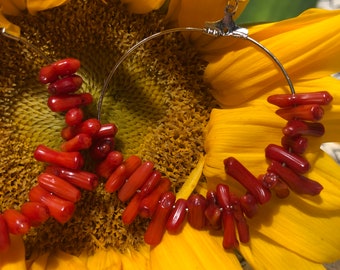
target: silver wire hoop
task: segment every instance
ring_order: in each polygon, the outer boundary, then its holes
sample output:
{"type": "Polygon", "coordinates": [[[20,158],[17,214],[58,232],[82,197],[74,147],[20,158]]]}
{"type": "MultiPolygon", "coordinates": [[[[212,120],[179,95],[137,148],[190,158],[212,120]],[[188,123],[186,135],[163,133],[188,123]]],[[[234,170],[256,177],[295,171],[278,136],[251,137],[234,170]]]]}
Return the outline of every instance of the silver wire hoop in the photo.
{"type": "Polygon", "coordinates": [[[240,38],[246,40],[250,42],[259,48],[269,56],[275,63],[282,73],[287,82],[290,89],[291,94],[295,94],[295,90],[292,82],[286,70],[283,65],[275,55],[268,49],[260,43],[248,35],[248,29],[236,25],[232,17],[237,10],[237,6],[227,5],[224,18],[222,20],[214,22],[206,22],[203,28],[188,27],[174,28],[161,31],[149,36],[138,42],[127,51],[124,53],[111,70],[108,76],[104,82],[97,105],[97,118],[100,120],[103,101],[105,95],[109,84],[113,76],[117,70],[124,60],[128,57],[138,48],[147,42],[164,35],[177,32],[199,32],[210,36],[217,37],[227,37],[240,38]]]}

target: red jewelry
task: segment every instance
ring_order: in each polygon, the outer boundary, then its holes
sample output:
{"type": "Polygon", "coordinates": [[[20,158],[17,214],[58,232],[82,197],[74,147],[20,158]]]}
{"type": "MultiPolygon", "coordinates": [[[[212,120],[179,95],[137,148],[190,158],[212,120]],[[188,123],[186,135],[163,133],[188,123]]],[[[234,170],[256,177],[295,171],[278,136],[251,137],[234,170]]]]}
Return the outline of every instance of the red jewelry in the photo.
{"type": "Polygon", "coordinates": [[[52,112],[65,112],[66,127],[60,132],[64,141],[59,152],[39,144],[34,153],[35,160],[49,164],[37,178],[38,184],[29,191],[29,202],[23,204],[21,210],[9,209],[0,214],[0,252],[6,250],[10,244],[9,234],[26,234],[31,226],[38,226],[51,217],[62,223],[67,222],[72,216],[81,195],[80,189],[93,190],[97,187],[99,176],[106,179],[105,190],[110,193],[116,192],[119,199],[123,202],[129,202],[121,218],[126,225],[132,223],[137,216],[151,219],[144,236],[145,242],[150,245],[159,244],[165,231],[175,234],[180,232],[186,220],[195,229],[224,230],[223,247],[227,249],[236,248],[240,242],[245,243],[250,241],[247,219],[254,217],[260,205],[270,202],[273,191],[279,198],[286,198],[291,190],[296,193],[314,196],[321,192],[322,186],[317,182],[302,175],[310,169],[308,161],[301,156],[307,147],[307,136],[323,136],[324,128],[320,121],[324,113],[322,106],[327,105],[332,101],[331,95],[326,91],[296,94],[289,77],[282,65],[268,50],[256,41],[248,37],[246,29],[237,27],[232,20],[235,9],[226,11],[225,18],[218,22],[206,24],[206,28],[179,28],[162,31],[143,40],[135,45],[118,61],[105,82],[98,105],[98,118],[83,119],[83,112],[81,108],[93,102],[92,94],[75,92],[81,88],[82,78],[76,73],[80,66],[80,61],[72,58],[63,59],[41,68],[39,78],[41,83],[48,85],[47,90],[50,94],[48,105],[52,112]],[[271,57],[282,71],[291,89],[291,94],[275,95],[268,97],[268,102],[278,106],[277,114],[288,121],[283,129],[282,146],[269,144],[265,150],[265,156],[271,162],[266,173],[256,177],[234,157],[229,157],[223,160],[226,173],[240,183],[247,190],[243,196],[238,197],[232,193],[227,185],[221,184],[217,185],[216,190],[209,190],[205,197],[199,194],[191,194],[187,200],[181,199],[176,200],[176,196],[171,190],[171,181],[155,169],[152,161],[142,161],[138,156],[123,157],[123,154],[115,149],[114,140],[118,128],[112,123],[106,124],[100,122],[101,105],[108,84],[118,66],[138,47],[152,39],[165,34],[180,31],[199,31],[216,36],[228,36],[246,39],[259,47],[271,57]],[[95,173],[82,170],[85,160],[80,151],[88,151],[91,157],[97,164],[95,173]]]}

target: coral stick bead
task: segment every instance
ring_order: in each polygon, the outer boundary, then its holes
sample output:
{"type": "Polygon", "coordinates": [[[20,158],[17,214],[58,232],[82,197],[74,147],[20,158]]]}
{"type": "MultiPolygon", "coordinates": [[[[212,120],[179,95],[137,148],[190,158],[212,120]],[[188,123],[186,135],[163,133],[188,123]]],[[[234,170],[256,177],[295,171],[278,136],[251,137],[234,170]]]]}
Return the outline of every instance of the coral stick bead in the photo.
{"type": "Polygon", "coordinates": [[[102,124],[99,131],[98,132],[95,136],[95,138],[100,138],[113,137],[117,134],[118,130],[117,126],[115,124],[111,123],[106,123],[108,124],[102,124]]]}
{"type": "Polygon", "coordinates": [[[248,218],[251,218],[255,216],[258,211],[258,206],[256,200],[256,198],[251,194],[248,193],[242,196],[241,196],[239,200],[240,204],[242,210],[248,218]]]}
{"type": "Polygon", "coordinates": [[[125,225],[129,225],[130,224],[134,221],[137,216],[139,212],[139,208],[142,198],[141,194],[140,193],[136,193],[132,198],[125,209],[124,210],[122,214],[122,220],[125,225]]]}
{"type": "Polygon", "coordinates": [[[267,100],[270,103],[280,107],[290,107],[298,105],[316,104],[321,105],[328,105],[333,99],[333,97],[326,91],[320,91],[318,92],[305,93],[289,94],[281,94],[273,95],[268,97],[267,100]]]}
{"type": "Polygon", "coordinates": [[[294,153],[297,154],[303,154],[307,148],[308,144],[308,142],[307,138],[298,135],[294,137],[287,136],[283,136],[281,140],[281,144],[285,149],[290,150],[294,153]]]}
{"type": "Polygon", "coordinates": [[[65,223],[72,217],[75,210],[75,206],[74,203],[70,202],[52,194],[38,185],[32,188],[29,193],[29,197],[30,201],[43,203],[44,204],[48,207],[50,215],[54,218],[59,222],[63,224],[65,223]]]}
{"type": "Polygon", "coordinates": [[[67,111],[65,115],[65,123],[70,126],[74,126],[79,124],[82,122],[84,115],[83,110],[80,108],[75,107],[77,108],[72,108],[67,111]]]}
{"type": "Polygon", "coordinates": [[[281,147],[277,145],[271,144],[266,147],[265,152],[266,157],[270,159],[275,160],[279,162],[284,163],[290,168],[296,172],[299,173],[305,173],[310,169],[310,165],[308,161],[302,157],[293,153],[288,152],[287,150],[282,147],[281,147]]]}
{"type": "Polygon", "coordinates": [[[217,194],[216,191],[210,190],[208,190],[206,196],[207,203],[207,207],[205,211],[205,216],[208,222],[208,227],[213,230],[217,230],[221,229],[222,224],[221,220],[222,216],[222,212],[221,208],[218,204],[217,194]]]}
{"type": "Polygon", "coordinates": [[[38,182],[41,187],[50,192],[51,192],[59,197],[72,202],[76,202],[80,200],[81,196],[81,192],[75,187],[71,184],[65,180],[53,174],[50,174],[45,172],[45,173],[40,174],[38,177],[38,182]]]}
{"type": "Polygon", "coordinates": [[[78,170],[83,166],[84,162],[82,155],[78,152],[62,152],[54,150],[43,145],[39,145],[36,149],[34,153],[34,158],[39,161],[48,163],[71,169],[78,170]]]}
{"type": "Polygon", "coordinates": [[[124,162],[124,164],[126,168],[126,173],[127,177],[130,177],[135,170],[141,166],[142,162],[142,161],[138,156],[132,155],[131,154],[124,162]]]}
{"type": "Polygon", "coordinates": [[[47,206],[41,203],[37,202],[32,202],[28,201],[30,202],[25,202],[21,207],[21,213],[28,218],[31,226],[35,227],[39,226],[46,221],[47,221],[50,216],[49,213],[47,206]]]}
{"type": "Polygon", "coordinates": [[[122,187],[125,182],[127,178],[127,174],[125,165],[123,164],[119,165],[109,177],[106,183],[105,184],[105,188],[106,192],[111,193],[116,191],[122,187]]]}
{"type": "Polygon", "coordinates": [[[324,126],[320,123],[313,123],[297,120],[290,120],[282,130],[283,134],[287,136],[294,137],[292,136],[302,135],[319,137],[324,135],[325,131],[325,130],[324,126]]]}
{"type": "Polygon", "coordinates": [[[75,127],[75,132],[76,134],[83,133],[90,135],[92,137],[96,136],[96,135],[99,131],[101,127],[101,124],[99,120],[95,118],[90,118],[84,121],[80,124],[76,126],[75,127]]]}
{"type": "Polygon", "coordinates": [[[164,193],[170,190],[171,184],[170,180],[167,178],[162,178],[157,186],[150,194],[143,198],[139,208],[139,215],[144,218],[148,218],[152,217],[156,209],[159,200],[163,193],[164,193]]]}
{"type": "Polygon", "coordinates": [[[222,208],[229,209],[231,208],[231,200],[229,191],[229,187],[226,185],[222,184],[218,184],[216,188],[216,193],[217,197],[218,205],[222,207],[222,208]]]}
{"type": "Polygon", "coordinates": [[[217,195],[216,191],[210,190],[208,190],[206,196],[206,198],[208,205],[216,205],[217,203],[217,195]]]}
{"type": "Polygon", "coordinates": [[[278,198],[283,199],[289,196],[290,192],[288,185],[283,181],[279,180],[275,186],[274,185],[273,189],[275,193],[278,198]]]}
{"type": "Polygon", "coordinates": [[[221,208],[216,205],[208,205],[208,207],[206,208],[204,213],[206,218],[208,222],[208,227],[214,230],[220,230],[221,228],[221,224],[222,212],[221,208]]]}
{"type": "Polygon", "coordinates": [[[146,161],[138,168],[136,170],[127,180],[127,181],[118,192],[118,198],[123,202],[129,200],[138,189],[143,186],[143,185],[148,179],[151,175],[154,167],[154,164],[150,161],[146,161]]]}
{"type": "Polygon", "coordinates": [[[68,59],[63,59],[55,62],[50,65],[42,67],[39,72],[39,81],[44,84],[51,83],[55,81],[61,76],[61,77],[71,75],[77,71],[80,67],[80,61],[76,59],[72,58],[66,58],[68,59]]]}
{"type": "Polygon", "coordinates": [[[94,139],[90,148],[90,152],[91,158],[97,161],[100,161],[106,158],[109,153],[114,150],[115,142],[114,138],[112,137],[103,137],[99,138],[96,138],[94,139]]]}
{"type": "Polygon", "coordinates": [[[123,155],[121,152],[117,151],[111,151],[104,160],[99,163],[96,167],[96,173],[101,176],[105,178],[109,178],[109,177],[112,173],[118,166],[122,164],[123,160],[123,155]]]}
{"type": "Polygon", "coordinates": [[[235,223],[233,215],[230,210],[226,209],[225,208],[222,212],[223,235],[223,247],[226,249],[230,249],[237,248],[238,246],[238,241],[236,237],[236,232],[235,223]]]}
{"type": "Polygon", "coordinates": [[[318,195],[321,191],[324,188],[319,183],[315,181],[299,175],[294,172],[294,171],[287,167],[282,166],[279,162],[272,160],[270,166],[268,167],[268,171],[276,174],[288,185],[290,189],[299,194],[318,195]]]}
{"type": "Polygon", "coordinates": [[[89,93],[83,93],[79,94],[73,94],[55,95],[51,95],[48,99],[48,100],[47,104],[51,111],[56,112],[62,112],[67,111],[75,107],[83,106],[91,104],[93,102],[93,98],[91,94],[89,93]]]}
{"type": "Polygon", "coordinates": [[[188,210],[187,219],[189,224],[194,228],[198,230],[200,230],[204,228],[207,224],[206,225],[205,211],[207,207],[207,202],[205,198],[200,194],[194,194],[190,195],[187,201],[187,206],[188,210]]]}
{"type": "Polygon", "coordinates": [[[58,75],[56,71],[54,66],[50,65],[49,66],[45,66],[40,69],[38,78],[39,78],[40,83],[45,84],[52,83],[54,82],[58,79],[58,75]]]}
{"type": "Polygon", "coordinates": [[[177,234],[182,230],[187,213],[187,203],[185,199],[180,198],[176,201],[174,206],[170,213],[169,217],[166,223],[166,229],[169,233],[173,234],[177,234]]]}
{"type": "Polygon", "coordinates": [[[262,186],[261,182],[257,180],[255,176],[250,173],[241,163],[234,158],[230,157],[224,160],[225,170],[227,174],[231,176],[247,189],[251,194],[255,196],[256,200],[261,204],[263,204],[269,201],[271,197],[271,195],[270,191],[266,188],[262,186]]]}
{"type": "Polygon", "coordinates": [[[83,82],[82,78],[80,76],[76,75],[71,75],[57,80],[49,84],[48,88],[48,92],[53,95],[60,95],[72,93],[76,92],[81,86],[83,82]]]}
{"type": "Polygon", "coordinates": [[[73,138],[73,137],[77,135],[77,133],[76,129],[72,126],[68,126],[64,127],[61,131],[61,137],[65,140],[69,140],[73,138]]]}
{"type": "Polygon", "coordinates": [[[74,58],[66,58],[57,61],[51,64],[54,68],[58,76],[63,76],[70,75],[76,72],[77,72],[80,67],[81,64],[79,60],[74,58]]]}
{"type": "Polygon", "coordinates": [[[140,189],[140,193],[142,197],[144,197],[151,193],[153,189],[157,186],[161,179],[161,173],[158,171],[153,171],[150,176],[140,189]]]}
{"type": "Polygon", "coordinates": [[[313,121],[317,121],[321,120],[324,114],[324,110],[323,109],[320,105],[314,104],[309,104],[307,105],[302,105],[294,107],[288,108],[283,108],[276,111],[276,114],[283,118],[283,119],[290,120],[300,120],[313,121]]]}
{"type": "Polygon", "coordinates": [[[92,137],[89,135],[84,133],[80,133],[71,139],[62,143],[60,147],[61,151],[68,152],[73,152],[82,150],[90,148],[90,147],[92,144],[92,137]]]}
{"type": "Polygon", "coordinates": [[[0,252],[4,252],[7,251],[10,246],[10,239],[8,227],[4,218],[3,214],[0,214],[0,252]]]}
{"type": "Polygon", "coordinates": [[[72,170],[67,168],[56,166],[48,166],[45,170],[46,173],[54,174],[54,175],[58,176],[63,179],[75,186],[86,190],[93,191],[98,185],[98,177],[97,175],[90,172],[77,170],[72,170]]]}
{"type": "Polygon", "coordinates": [[[3,212],[3,216],[6,222],[8,229],[11,234],[17,235],[21,235],[25,234],[29,231],[30,227],[29,219],[20,212],[14,209],[8,209],[3,212]]]}
{"type": "Polygon", "coordinates": [[[171,192],[165,192],[161,197],[159,203],[150,223],[149,224],[147,229],[144,235],[144,240],[147,244],[152,245],[156,245],[160,243],[166,229],[166,224],[168,219],[174,203],[175,203],[175,195],[171,192]]]}

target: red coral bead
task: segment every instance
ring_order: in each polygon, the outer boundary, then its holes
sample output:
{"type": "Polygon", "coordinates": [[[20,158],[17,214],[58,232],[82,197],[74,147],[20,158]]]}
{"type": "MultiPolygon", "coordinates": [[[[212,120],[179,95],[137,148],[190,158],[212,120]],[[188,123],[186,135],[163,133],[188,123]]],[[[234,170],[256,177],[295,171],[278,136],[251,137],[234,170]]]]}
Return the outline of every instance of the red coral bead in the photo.
{"type": "Polygon", "coordinates": [[[175,195],[171,192],[165,192],[161,197],[154,215],[153,216],[144,235],[144,242],[150,245],[156,245],[160,243],[166,229],[165,227],[174,203],[175,203],[175,195]]]}
{"type": "Polygon", "coordinates": [[[324,126],[320,123],[312,123],[299,120],[290,120],[282,130],[283,134],[287,136],[293,137],[298,135],[302,135],[319,137],[324,135],[325,131],[325,130],[324,126]]]}
{"type": "Polygon", "coordinates": [[[191,195],[190,195],[187,201],[187,207],[188,211],[187,218],[189,224],[194,228],[200,230],[204,228],[207,224],[206,225],[205,211],[207,206],[207,202],[205,198],[200,194],[193,194],[191,195]]]}
{"type": "Polygon", "coordinates": [[[109,124],[102,124],[100,129],[96,135],[95,137],[98,138],[114,137],[117,134],[118,130],[117,126],[116,125],[112,123],[107,123],[109,124]]]}
{"type": "Polygon", "coordinates": [[[21,207],[21,213],[28,218],[31,226],[36,227],[47,221],[50,216],[49,213],[47,206],[41,203],[37,202],[25,202],[21,207]]]}
{"type": "Polygon", "coordinates": [[[302,105],[294,107],[288,108],[283,108],[276,111],[276,114],[283,118],[287,120],[300,120],[313,121],[317,121],[321,120],[324,114],[324,110],[323,109],[320,105],[314,104],[310,104],[306,105],[302,105]]]}
{"type": "Polygon", "coordinates": [[[40,174],[38,177],[38,182],[41,187],[50,192],[51,192],[59,197],[72,202],[76,202],[80,200],[81,196],[81,192],[75,187],[71,184],[65,180],[53,174],[50,174],[45,172],[45,173],[40,174]]]}
{"type": "Polygon", "coordinates": [[[148,195],[142,199],[139,209],[139,215],[144,218],[148,218],[152,217],[156,209],[159,200],[163,193],[164,193],[170,190],[171,184],[170,180],[167,178],[161,178],[160,182],[159,183],[155,189],[148,195]]]}
{"type": "MultiPolygon", "coordinates": [[[[83,82],[83,80],[80,76],[76,75],[70,75],[70,76],[59,79],[49,84],[48,88],[48,92],[53,95],[60,95],[72,93],[76,92],[81,86],[83,82]]],[[[52,70],[54,69],[53,67],[52,70]]]]}
{"type": "Polygon", "coordinates": [[[109,178],[109,177],[118,166],[122,164],[123,160],[123,155],[121,152],[117,151],[111,151],[104,160],[99,163],[96,167],[96,173],[101,176],[105,178],[109,178]]]}
{"type": "Polygon", "coordinates": [[[269,190],[262,186],[261,182],[257,180],[257,178],[253,175],[238,161],[234,158],[230,157],[224,160],[225,170],[227,174],[231,176],[245,187],[249,192],[250,193],[255,196],[256,200],[261,204],[263,204],[269,201],[271,197],[271,194],[269,190]]]}
{"type": "Polygon", "coordinates": [[[129,200],[138,189],[143,186],[143,185],[148,179],[151,175],[153,171],[154,165],[151,161],[146,161],[138,168],[136,170],[127,180],[127,181],[118,192],[118,198],[123,202],[129,200]]]}
{"type": "Polygon", "coordinates": [[[234,217],[231,211],[225,208],[222,212],[222,216],[223,232],[224,230],[223,237],[223,247],[226,249],[230,249],[237,248],[239,244],[237,239],[236,237],[236,233],[235,222],[234,217]]]}
{"type": "Polygon", "coordinates": [[[326,91],[322,91],[318,92],[305,93],[289,94],[280,94],[269,96],[267,99],[268,102],[272,104],[276,105],[280,107],[290,107],[298,105],[316,104],[321,105],[328,105],[333,99],[333,97],[326,91]]]}
{"type": "Polygon", "coordinates": [[[161,179],[161,173],[158,171],[153,171],[149,177],[140,189],[140,193],[142,197],[144,197],[151,193],[155,188],[157,186],[161,179]]]}
{"type": "Polygon", "coordinates": [[[242,196],[241,196],[239,200],[240,204],[242,210],[248,218],[251,218],[255,216],[258,210],[258,207],[256,199],[252,194],[251,194],[248,193],[242,196]]]}
{"type": "Polygon", "coordinates": [[[29,193],[29,197],[30,201],[43,203],[44,204],[48,207],[50,215],[54,218],[59,222],[63,224],[70,220],[75,210],[75,206],[74,203],[70,202],[52,194],[44,189],[38,185],[32,188],[29,193]]]}
{"type": "Polygon", "coordinates": [[[55,69],[58,75],[59,76],[63,76],[70,75],[76,72],[77,72],[80,67],[81,64],[79,60],[74,58],[65,58],[52,63],[52,65],[55,69]]]}
{"type": "Polygon", "coordinates": [[[83,166],[84,162],[82,155],[78,152],[62,152],[54,150],[43,145],[39,145],[36,149],[34,153],[34,158],[39,161],[48,163],[53,164],[59,166],[77,170],[81,168],[83,166]]]}
{"type": "Polygon", "coordinates": [[[278,162],[286,164],[287,166],[293,170],[298,173],[305,173],[310,169],[310,165],[308,161],[302,157],[296,154],[292,153],[291,153],[282,147],[277,145],[271,144],[265,148],[265,154],[267,158],[278,161],[278,162]]]}
{"type": "Polygon", "coordinates": [[[80,108],[76,108],[78,107],[69,109],[65,115],[65,120],[66,124],[70,126],[74,126],[79,124],[82,122],[84,115],[83,110],[80,108]]]}
{"type": "Polygon", "coordinates": [[[139,211],[139,207],[142,199],[142,197],[140,193],[136,193],[128,204],[126,208],[124,210],[122,214],[122,220],[125,225],[128,225],[132,223],[138,215],[139,211]]]}
{"type": "Polygon", "coordinates": [[[92,144],[92,138],[90,135],[82,133],[80,133],[71,139],[67,141],[62,143],[60,147],[61,151],[68,152],[73,152],[82,150],[87,149],[89,149],[92,144]]]}
{"type": "Polygon", "coordinates": [[[30,224],[29,219],[20,212],[14,209],[8,209],[3,212],[3,216],[5,220],[8,227],[8,229],[11,234],[18,235],[22,235],[27,233],[28,232],[30,228],[30,224]]]}
{"type": "Polygon", "coordinates": [[[166,228],[169,233],[173,234],[177,234],[182,230],[187,213],[187,203],[185,199],[178,199],[175,203],[174,207],[173,208],[170,213],[169,217],[166,223],[166,228]]]}
{"type": "Polygon", "coordinates": [[[124,164],[126,168],[126,173],[127,177],[130,177],[135,170],[142,164],[142,160],[137,156],[133,155],[130,155],[124,162],[124,164]]]}
{"type": "Polygon", "coordinates": [[[126,168],[124,164],[119,165],[109,177],[106,183],[105,184],[105,188],[106,192],[111,193],[116,191],[122,187],[125,182],[127,178],[127,173],[126,168]]]}
{"type": "Polygon", "coordinates": [[[91,94],[89,93],[83,93],[79,94],[71,94],[57,95],[53,95],[48,98],[48,100],[47,104],[51,111],[56,112],[62,112],[67,111],[75,107],[83,106],[91,104],[93,102],[93,98],[91,94]]]}
{"type": "Polygon", "coordinates": [[[54,175],[58,176],[63,179],[75,186],[86,190],[93,191],[98,185],[98,177],[97,175],[90,172],[77,170],[74,170],[62,167],[56,166],[48,166],[45,170],[46,173],[54,174],[54,175]]]}
{"type": "Polygon", "coordinates": [[[302,176],[295,173],[294,171],[287,167],[281,165],[279,162],[272,160],[270,166],[268,167],[268,171],[276,174],[295,192],[299,194],[318,195],[321,191],[323,189],[322,185],[315,181],[302,176]]]}
{"type": "Polygon", "coordinates": [[[307,138],[306,138],[299,135],[293,137],[287,136],[283,136],[281,140],[281,145],[286,149],[291,151],[296,154],[303,154],[307,148],[308,144],[308,142],[307,138]]]}

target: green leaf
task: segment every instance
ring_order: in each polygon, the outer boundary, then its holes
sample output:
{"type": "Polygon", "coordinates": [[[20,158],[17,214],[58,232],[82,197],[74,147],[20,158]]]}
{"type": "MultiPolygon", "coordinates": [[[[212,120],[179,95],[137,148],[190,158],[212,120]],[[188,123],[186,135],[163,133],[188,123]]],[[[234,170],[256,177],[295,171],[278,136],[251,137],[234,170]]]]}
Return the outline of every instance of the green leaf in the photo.
{"type": "Polygon", "coordinates": [[[317,0],[250,0],[246,8],[241,15],[237,20],[237,24],[249,24],[271,22],[278,21],[294,17],[298,15],[305,10],[316,6],[317,0]]]}

